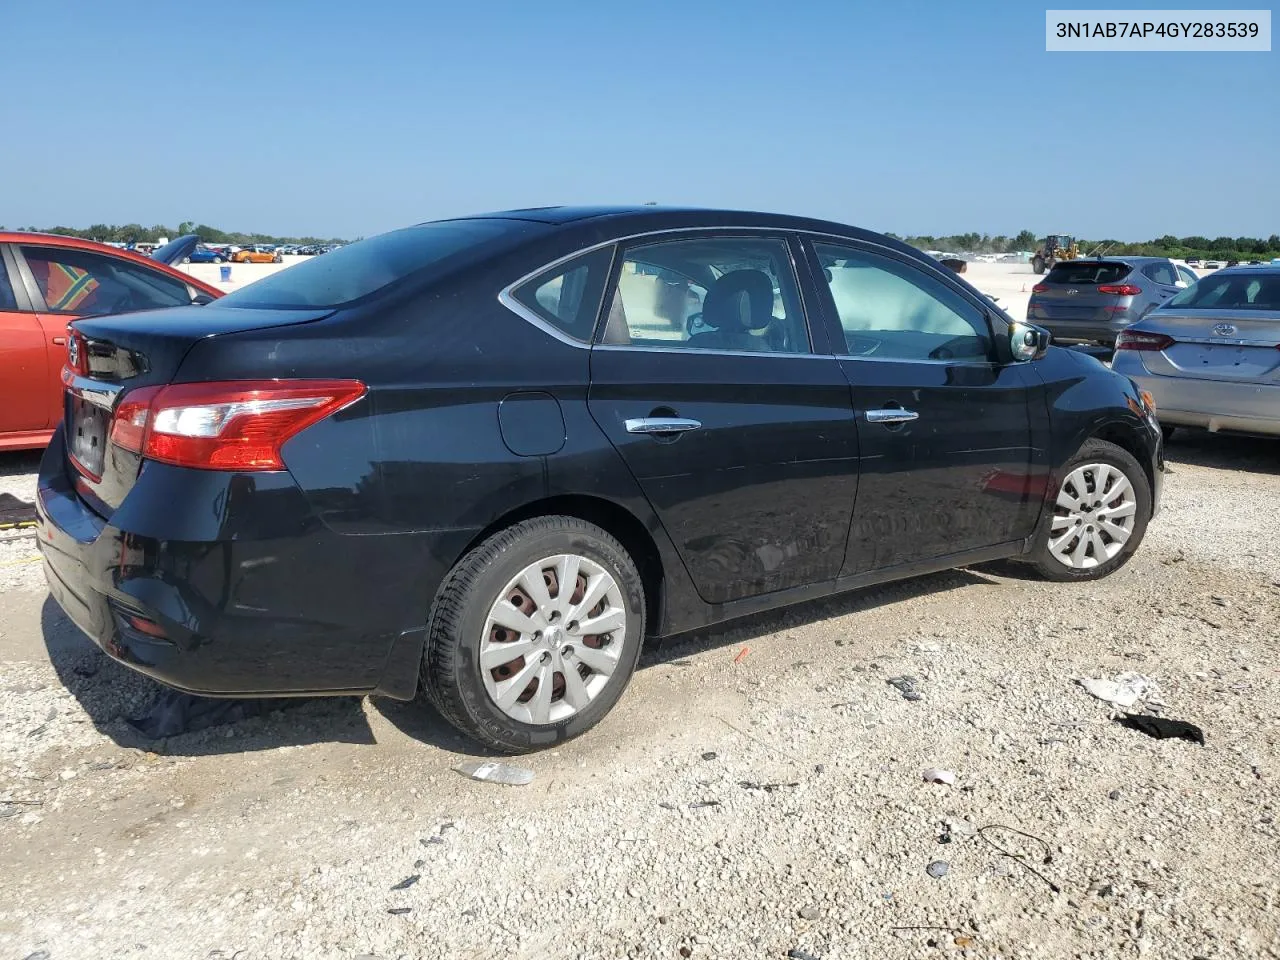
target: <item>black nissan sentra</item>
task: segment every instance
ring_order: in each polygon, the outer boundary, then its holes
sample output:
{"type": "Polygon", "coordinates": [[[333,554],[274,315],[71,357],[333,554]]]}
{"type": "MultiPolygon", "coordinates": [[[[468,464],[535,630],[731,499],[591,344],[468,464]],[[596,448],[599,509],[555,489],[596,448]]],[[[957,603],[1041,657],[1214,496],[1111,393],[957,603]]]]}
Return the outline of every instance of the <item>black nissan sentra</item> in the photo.
{"type": "Polygon", "coordinates": [[[1158,505],[1163,467],[1160,430],[1149,398],[1091,357],[1051,346],[1043,329],[1013,321],[955,274],[895,239],[840,224],[775,215],[643,207],[632,209],[531,209],[427,223],[364,240],[246,286],[209,305],[76,321],[69,343],[64,422],[44,456],[39,480],[40,541],[51,591],[68,614],[111,656],[171,686],[207,695],[376,694],[409,700],[421,691],[459,729],[501,751],[549,746],[592,728],[623,694],[644,642],[750,613],[879,582],[997,558],[1020,558],[1049,580],[1084,581],[1113,573],[1135,552],[1158,505]]]}

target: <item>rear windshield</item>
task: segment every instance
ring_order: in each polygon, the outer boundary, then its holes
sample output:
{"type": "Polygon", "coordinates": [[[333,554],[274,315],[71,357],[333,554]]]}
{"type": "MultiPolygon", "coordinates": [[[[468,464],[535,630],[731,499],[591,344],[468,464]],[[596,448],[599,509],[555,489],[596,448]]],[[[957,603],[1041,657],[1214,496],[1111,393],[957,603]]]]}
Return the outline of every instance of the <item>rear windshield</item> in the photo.
{"type": "Polygon", "coordinates": [[[1218,274],[1203,278],[1168,302],[1169,306],[1197,309],[1261,310],[1280,311],[1280,272],[1252,272],[1224,275],[1218,274]]]}
{"type": "Polygon", "coordinates": [[[1043,282],[1054,284],[1095,285],[1116,283],[1128,276],[1132,269],[1129,264],[1121,262],[1068,262],[1055,264],[1043,282]]]}
{"type": "Polygon", "coordinates": [[[467,253],[473,253],[486,244],[501,237],[518,235],[536,229],[534,224],[497,218],[434,222],[396,230],[342,247],[272,274],[231,293],[217,301],[220,307],[308,309],[341,307],[368,296],[409,275],[467,253]]]}

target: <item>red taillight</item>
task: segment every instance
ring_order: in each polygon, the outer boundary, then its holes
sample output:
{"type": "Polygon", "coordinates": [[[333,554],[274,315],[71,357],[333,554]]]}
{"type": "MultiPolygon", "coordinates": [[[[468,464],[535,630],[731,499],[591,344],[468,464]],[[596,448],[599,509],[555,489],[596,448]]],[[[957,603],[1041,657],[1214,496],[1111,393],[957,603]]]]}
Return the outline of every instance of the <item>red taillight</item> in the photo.
{"type": "Polygon", "coordinates": [[[293,436],[361,397],[366,389],[358,380],[278,380],[274,381],[239,381],[181,384],[137,390],[127,394],[116,411],[111,430],[112,441],[149,459],[189,467],[220,470],[253,471],[285,469],[280,448],[293,436]]]}
{"type": "Polygon", "coordinates": [[[1119,333],[1114,350],[1157,351],[1163,350],[1177,342],[1172,338],[1163,334],[1149,333],[1131,330],[1124,330],[1119,333]]]}
{"type": "Polygon", "coordinates": [[[89,372],[87,343],[82,335],[77,332],[69,323],[66,328],[67,362],[66,367],[74,374],[86,376],[89,372]]]}
{"type": "Polygon", "coordinates": [[[1136,296],[1142,293],[1141,288],[1131,284],[1127,284],[1109,285],[1100,285],[1097,289],[1099,293],[1112,295],[1125,296],[1136,296]]]}
{"type": "Polygon", "coordinates": [[[110,438],[112,442],[132,452],[141,453],[143,449],[151,402],[163,388],[157,387],[135,389],[129,392],[116,408],[111,426],[110,438]]]}
{"type": "Polygon", "coordinates": [[[1042,282],[1043,283],[1036,283],[1032,289],[1033,293],[1044,293],[1049,289],[1047,284],[1042,282]]]}

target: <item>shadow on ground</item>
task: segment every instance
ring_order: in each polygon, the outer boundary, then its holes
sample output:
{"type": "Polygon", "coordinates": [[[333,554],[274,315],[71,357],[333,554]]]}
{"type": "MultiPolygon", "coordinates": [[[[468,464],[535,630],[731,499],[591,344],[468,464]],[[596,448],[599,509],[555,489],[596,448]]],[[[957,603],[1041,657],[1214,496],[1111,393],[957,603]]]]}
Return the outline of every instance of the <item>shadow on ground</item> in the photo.
{"type": "Polygon", "coordinates": [[[41,628],[49,659],[60,681],[78,702],[98,730],[119,745],[173,755],[194,756],[246,752],[317,743],[375,744],[360,697],[274,699],[270,700],[205,698],[180,694],[111,660],[68,619],[50,596],[41,608],[41,628]]]}
{"type": "Polygon", "coordinates": [[[1206,431],[1178,428],[1166,443],[1165,455],[1175,473],[1179,463],[1219,469],[1238,470],[1275,475],[1280,474],[1280,438],[1261,438],[1212,434],[1206,431]]]}
{"type": "MultiPolygon", "coordinates": [[[[201,698],[178,694],[108,658],[47,598],[41,612],[41,624],[48,655],[59,678],[89,716],[97,729],[121,746],[147,749],[171,755],[195,756],[234,753],[327,742],[375,744],[360,697],[269,700],[201,698]]],[[[1002,576],[1020,576],[1026,568],[1013,564],[991,564],[979,569],[954,570],[864,589],[740,619],[653,643],[642,654],[640,669],[662,664],[679,664],[692,654],[739,644],[929,594],[962,589],[977,584],[998,584],[1002,576]]],[[[379,713],[406,736],[442,750],[472,756],[498,756],[455,731],[436,711],[419,700],[407,703],[380,698],[374,701],[379,713]]]]}

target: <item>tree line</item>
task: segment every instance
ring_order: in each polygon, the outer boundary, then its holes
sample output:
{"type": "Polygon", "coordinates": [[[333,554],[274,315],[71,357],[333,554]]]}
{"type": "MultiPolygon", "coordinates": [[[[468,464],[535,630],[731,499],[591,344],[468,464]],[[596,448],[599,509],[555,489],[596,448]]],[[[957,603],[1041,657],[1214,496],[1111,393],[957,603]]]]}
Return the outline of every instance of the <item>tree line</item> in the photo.
{"type": "MultiPolygon", "coordinates": [[[[1215,238],[1196,236],[1178,237],[1167,235],[1146,242],[1126,242],[1113,239],[1076,239],[1082,254],[1104,253],[1108,255],[1157,256],[1184,259],[1191,257],[1225,260],[1269,259],[1280,255],[1280,234],[1272,234],[1268,239],[1222,236],[1215,238]]],[[[922,236],[902,237],[890,234],[922,250],[941,250],[950,252],[1007,253],[1033,251],[1039,248],[1043,239],[1035,236],[1031,231],[1025,230],[1014,236],[980,234],[975,232],[949,236],[922,236]]]]}
{"type": "Polygon", "coordinates": [[[154,243],[163,238],[173,239],[188,234],[197,234],[203,242],[211,244],[271,244],[294,243],[301,244],[346,243],[342,238],[324,238],[312,236],[295,237],[221,230],[207,225],[186,221],[173,228],[159,224],[147,227],[135,223],[120,225],[95,224],[85,228],[58,226],[42,228],[32,226],[15,229],[68,236],[108,243],[154,243]]]}

